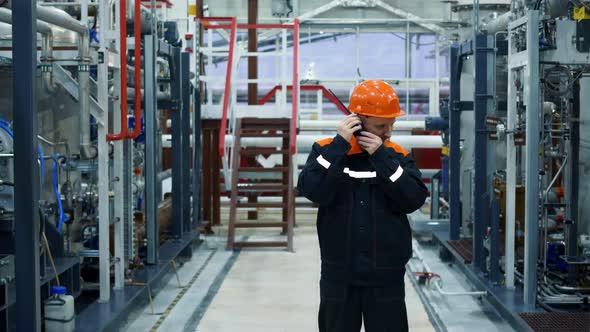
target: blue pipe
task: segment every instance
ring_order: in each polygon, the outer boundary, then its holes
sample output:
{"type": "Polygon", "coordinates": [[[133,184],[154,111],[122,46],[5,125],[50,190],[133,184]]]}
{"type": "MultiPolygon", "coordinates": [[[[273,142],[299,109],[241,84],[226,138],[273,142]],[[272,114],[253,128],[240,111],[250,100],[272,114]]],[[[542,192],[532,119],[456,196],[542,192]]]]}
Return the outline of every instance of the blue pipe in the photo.
{"type": "Polygon", "coordinates": [[[5,120],[0,120],[0,128],[4,130],[11,138],[14,138],[14,135],[12,131],[9,127],[9,126],[5,120]]]}
{"type": "Polygon", "coordinates": [[[57,228],[58,232],[62,232],[61,231],[63,224],[66,220],[66,218],[63,211],[63,207],[58,187],[57,174],[57,161],[60,156],[58,155],[60,154],[55,154],[54,156],[52,168],[52,173],[53,187],[56,198],[56,200],[58,205],[59,215],[59,219],[57,228]]]}
{"type": "MultiPolygon", "coordinates": [[[[44,181],[44,177],[45,169],[44,162],[43,153],[40,147],[39,145],[37,150],[39,155],[40,169],[40,173],[41,183],[45,182],[44,181]]],[[[4,119],[0,119],[0,129],[2,129],[12,138],[14,138],[14,134],[12,130],[10,128],[10,122],[4,119]]]]}

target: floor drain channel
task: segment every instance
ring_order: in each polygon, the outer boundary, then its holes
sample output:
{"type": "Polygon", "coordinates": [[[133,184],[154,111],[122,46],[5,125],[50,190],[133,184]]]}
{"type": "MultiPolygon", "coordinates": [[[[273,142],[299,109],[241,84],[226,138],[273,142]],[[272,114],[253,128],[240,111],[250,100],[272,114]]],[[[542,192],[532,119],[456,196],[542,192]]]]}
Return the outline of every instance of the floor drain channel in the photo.
{"type": "Polygon", "coordinates": [[[217,250],[213,250],[209,255],[204,263],[191,279],[182,289],[180,292],[174,299],[162,314],[159,318],[157,322],[154,324],[150,330],[150,332],[155,332],[165,320],[175,307],[177,304],[196,281],[209,263],[212,259],[217,250]]]}

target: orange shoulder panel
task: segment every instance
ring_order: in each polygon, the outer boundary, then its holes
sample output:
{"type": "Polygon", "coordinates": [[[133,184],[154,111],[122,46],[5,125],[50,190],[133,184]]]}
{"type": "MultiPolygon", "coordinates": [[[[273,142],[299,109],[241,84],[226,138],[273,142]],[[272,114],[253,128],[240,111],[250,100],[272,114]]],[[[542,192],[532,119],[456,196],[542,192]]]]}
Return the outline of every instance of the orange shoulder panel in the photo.
{"type": "Polygon", "coordinates": [[[325,138],[327,139],[323,139],[316,142],[318,144],[322,147],[323,147],[331,143],[332,143],[333,139],[334,138],[325,138]]]}
{"type": "Polygon", "coordinates": [[[386,147],[392,149],[398,153],[402,154],[404,157],[408,155],[409,153],[408,151],[404,149],[400,146],[390,141],[386,141],[385,144],[386,147]]]}

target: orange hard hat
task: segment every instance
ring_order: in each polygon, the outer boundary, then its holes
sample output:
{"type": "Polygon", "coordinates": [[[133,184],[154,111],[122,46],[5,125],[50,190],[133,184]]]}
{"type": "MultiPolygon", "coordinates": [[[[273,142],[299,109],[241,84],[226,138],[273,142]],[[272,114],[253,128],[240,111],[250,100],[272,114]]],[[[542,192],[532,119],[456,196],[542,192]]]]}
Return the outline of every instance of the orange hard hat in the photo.
{"type": "Polygon", "coordinates": [[[405,112],[402,111],[400,107],[399,99],[394,89],[386,82],[379,80],[367,80],[355,87],[350,98],[349,110],[354,113],[360,114],[372,117],[387,118],[393,118],[405,115],[405,112]]]}

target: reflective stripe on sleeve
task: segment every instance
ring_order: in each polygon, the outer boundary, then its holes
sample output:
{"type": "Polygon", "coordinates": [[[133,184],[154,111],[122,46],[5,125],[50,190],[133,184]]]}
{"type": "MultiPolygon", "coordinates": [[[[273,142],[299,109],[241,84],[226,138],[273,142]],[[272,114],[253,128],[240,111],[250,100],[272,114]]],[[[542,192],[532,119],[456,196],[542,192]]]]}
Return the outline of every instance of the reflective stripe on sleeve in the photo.
{"type": "Polygon", "coordinates": [[[331,163],[324,158],[323,157],[322,155],[319,155],[316,159],[318,163],[324,167],[325,169],[329,169],[329,168],[331,165],[331,163]]]}
{"type": "Polygon", "coordinates": [[[403,173],[403,168],[400,166],[399,165],[396,171],[389,179],[393,182],[395,182],[400,178],[403,173]]]}

